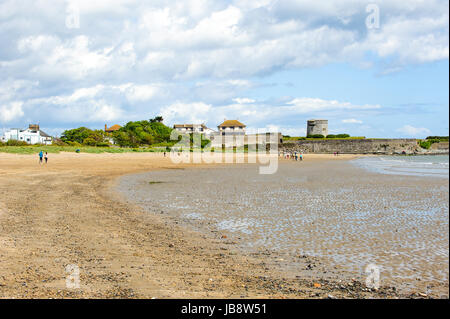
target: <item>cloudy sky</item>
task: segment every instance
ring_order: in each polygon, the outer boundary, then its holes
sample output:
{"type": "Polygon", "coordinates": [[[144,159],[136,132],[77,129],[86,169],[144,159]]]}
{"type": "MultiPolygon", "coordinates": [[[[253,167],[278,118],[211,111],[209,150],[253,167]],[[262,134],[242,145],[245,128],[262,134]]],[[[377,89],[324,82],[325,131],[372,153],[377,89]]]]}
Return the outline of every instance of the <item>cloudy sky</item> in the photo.
{"type": "Polygon", "coordinates": [[[325,1],[281,0],[215,1],[203,0],[164,1],[112,0],[75,0],[71,1],[41,0],[0,0],[0,128],[25,127],[30,123],[38,123],[50,134],[60,134],[64,129],[82,126],[94,128],[162,115],[168,125],[179,123],[205,123],[214,129],[224,119],[238,119],[253,129],[277,129],[287,135],[304,135],[307,118],[328,118],[331,133],[348,133],[355,136],[380,137],[423,137],[429,135],[448,135],[449,79],[449,4],[447,0],[399,0],[379,1],[331,0],[325,1]]]}

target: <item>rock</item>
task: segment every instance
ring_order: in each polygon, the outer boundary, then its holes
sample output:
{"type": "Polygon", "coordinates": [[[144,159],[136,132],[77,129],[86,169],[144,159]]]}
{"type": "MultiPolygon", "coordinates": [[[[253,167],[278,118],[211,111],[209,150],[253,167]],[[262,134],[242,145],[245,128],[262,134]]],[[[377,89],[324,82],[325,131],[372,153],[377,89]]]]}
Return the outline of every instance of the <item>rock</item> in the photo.
{"type": "Polygon", "coordinates": [[[173,244],[169,244],[169,247],[172,248],[175,246],[173,244]]]}

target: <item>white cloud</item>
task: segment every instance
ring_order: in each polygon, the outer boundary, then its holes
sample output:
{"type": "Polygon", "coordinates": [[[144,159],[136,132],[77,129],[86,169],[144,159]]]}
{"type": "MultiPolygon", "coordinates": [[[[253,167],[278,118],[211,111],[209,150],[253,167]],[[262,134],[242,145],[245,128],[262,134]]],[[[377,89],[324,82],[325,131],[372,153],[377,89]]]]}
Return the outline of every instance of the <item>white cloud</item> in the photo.
{"type": "Polygon", "coordinates": [[[360,124],[364,123],[360,120],[355,119],[351,118],[352,119],[346,119],[342,120],[342,123],[353,124],[360,124]]]}
{"type": "Polygon", "coordinates": [[[164,119],[167,123],[176,124],[174,121],[182,123],[202,123],[206,122],[211,113],[212,106],[201,102],[187,103],[177,102],[161,110],[161,114],[164,119]]]}
{"type": "Polygon", "coordinates": [[[112,88],[118,88],[122,92],[124,92],[128,100],[132,102],[139,102],[148,101],[152,99],[158,95],[158,94],[162,94],[162,90],[159,85],[138,85],[131,83],[126,84],[122,85],[112,88]]]}
{"type": "Polygon", "coordinates": [[[329,110],[335,111],[336,110],[353,110],[357,109],[359,110],[378,109],[382,107],[379,105],[358,105],[352,104],[348,102],[342,102],[335,100],[326,100],[318,98],[296,98],[291,101],[287,104],[292,105],[292,109],[299,113],[308,113],[329,110]]]}
{"type": "Polygon", "coordinates": [[[254,1],[250,3],[200,0],[182,1],[163,1],[151,4],[131,0],[103,1],[77,1],[80,8],[81,20],[81,33],[61,31],[64,27],[63,4],[54,5],[44,1],[26,6],[20,3],[8,2],[6,9],[17,13],[8,20],[9,25],[0,27],[0,38],[5,47],[17,47],[17,60],[0,62],[13,68],[25,67],[36,76],[44,75],[56,79],[93,79],[106,76],[126,82],[134,82],[133,75],[148,72],[159,79],[165,78],[189,79],[208,76],[223,78],[227,77],[260,75],[284,69],[316,66],[334,62],[347,62],[363,65],[371,64],[365,57],[367,53],[374,53],[379,57],[390,61],[389,69],[393,70],[408,63],[423,63],[447,59],[449,54],[448,27],[448,1],[409,1],[408,6],[402,1],[381,1],[379,5],[382,14],[380,28],[369,32],[365,26],[365,4],[357,1],[330,1],[326,3],[314,4],[304,1],[254,1]],[[10,29],[17,30],[18,39],[11,35],[10,29]]]}
{"type": "Polygon", "coordinates": [[[233,101],[239,104],[243,104],[254,103],[255,101],[254,99],[246,98],[236,98],[234,99],[233,100],[233,101]]]}
{"type": "Polygon", "coordinates": [[[297,98],[286,103],[277,105],[258,102],[254,100],[245,98],[233,98],[234,103],[215,106],[201,102],[186,103],[178,102],[161,108],[160,112],[165,120],[169,123],[174,124],[174,121],[182,123],[207,123],[209,126],[214,127],[225,119],[237,119],[243,122],[247,125],[249,130],[255,130],[260,128],[273,129],[277,128],[283,133],[290,132],[297,134],[303,133],[309,116],[322,112],[332,112],[338,115],[345,115],[348,110],[357,110],[360,112],[370,111],[382,107],[378,105],[357,105],[347,102],[341,102],[333,100],[327,100],[315,98],[297,98]]]}
{"type": "Polygon", "coordinates": [[[396,130],[399,132],[405,134],[409,136],[418,137],[426,135],[431,133],[431,131],[429,129],[421,127],[416,127],[409,125],[404,125],[404,126],[396,130]]]}
{"type": "Polygon", "coordinates": [[[271,101],[263,101],[262,96],[251,99],[244,96],[256,96],[258,79],[279,71],[289,71],[343,62],[366,68],[382,68],[381,73],[398,72],[407,66],[448,59],[449,46],[448,33],[448,1],[394,0],[377,0],[381,11],[380,29],[368,30],[365,25],[367,3],[354,0],[311,1],[303,0],[253,0],[247,1],[209,0],[159,1],[145,2],[134,0],[72,0],[80,9],[80,29],[65,29],[67,1],[57,2],[46,0],[32,2],[5,0],[0,2],[0,39],[2,46],[0,53],[0,105],[10,113],[2,113],[1,118],[18,118],[19,108],[12,106],[15,101],[24,101],[20,110],[30,118],[38,118],[44,114],[54,121],[69,123],[76,121],[104,122],[103,116],[110,119],[138,119],[164,112],[166,118],[175,121],[210,121],[214,124],[226,117],[241,117],[254,126],[275,125],[283,128],[282,121],[294,121],[308,115],[339,113],[339,118],[358,117],[360,113],[381,108],[376,102],[356,104],[331,99],[271,96],[271,101]],[[349,115],[344,112],[355,110],[359,113],[349,115]]]}
{"type": "Polygon", "coordinates": [[[4,123],[6,123],[21,117],[24,115],[23,109],[22,111],[23,102],[12,102],[12,103],[5,105],[0,105],[0,121],[4,123]]]}

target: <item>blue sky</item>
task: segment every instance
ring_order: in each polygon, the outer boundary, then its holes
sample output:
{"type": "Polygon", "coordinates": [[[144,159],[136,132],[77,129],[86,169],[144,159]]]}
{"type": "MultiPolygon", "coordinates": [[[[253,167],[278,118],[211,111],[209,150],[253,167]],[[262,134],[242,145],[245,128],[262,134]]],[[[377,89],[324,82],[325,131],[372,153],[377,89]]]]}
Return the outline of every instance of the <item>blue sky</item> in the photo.
{"type": "Polygon", "coordinates": [[[81,126],[95,128],[162,115],[168,125],[179,123],[205,123],[214,129],[224,119],[238,119],[248,125],[249,129],[278,130],[287,135],[305,135],[306,120],[314,118],[329,119],[330,132],[372,137],[424,137],[430,135],[448,135],[449,28],[448,1],[393,0],[381,1],[332,0],[328,1],[280,0],[223,1],[217,0],[158,1],[116,0],[26,1],[0,0],[0,128],[25,127],[30,123],[38,123],[49,133],[57,135],[65,129],[81,126]]]}

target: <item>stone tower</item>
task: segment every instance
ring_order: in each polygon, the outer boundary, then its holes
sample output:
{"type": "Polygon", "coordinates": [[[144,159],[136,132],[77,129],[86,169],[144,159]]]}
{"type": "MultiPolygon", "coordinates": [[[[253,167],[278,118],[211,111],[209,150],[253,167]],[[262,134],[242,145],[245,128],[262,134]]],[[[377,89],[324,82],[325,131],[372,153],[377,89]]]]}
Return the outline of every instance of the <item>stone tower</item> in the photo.
{"type": "Polygon", "coordinates": [[[307,135],[316,135],[318,134],[326,136],[328,135],[328,120],[308,120],[307,123],[307,135]]]}

